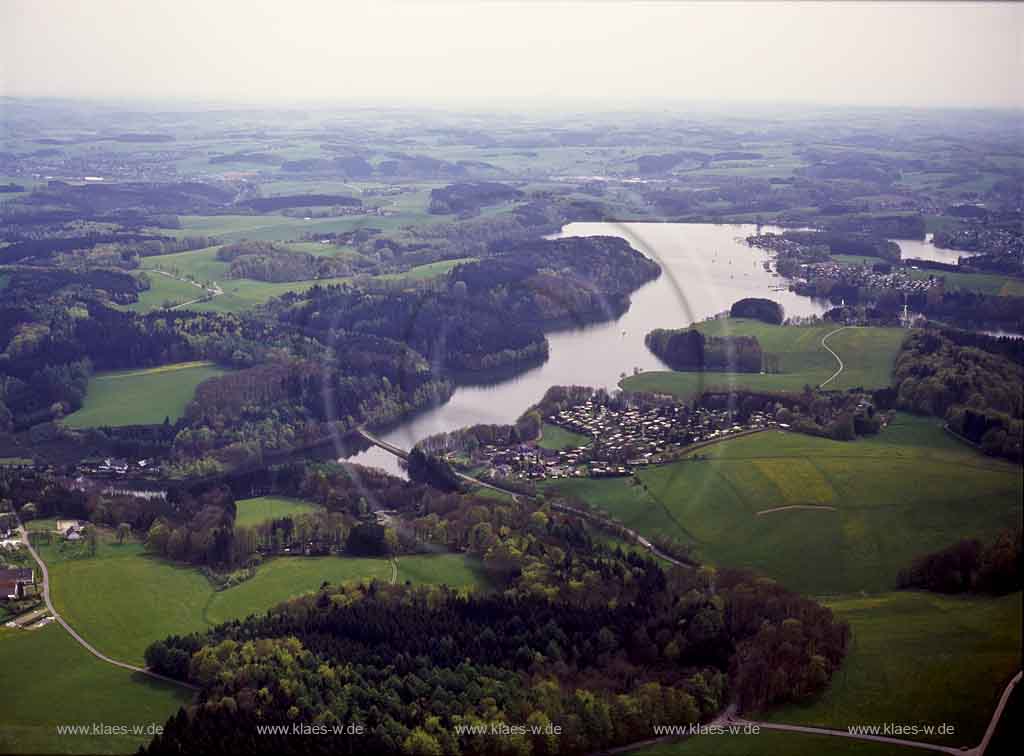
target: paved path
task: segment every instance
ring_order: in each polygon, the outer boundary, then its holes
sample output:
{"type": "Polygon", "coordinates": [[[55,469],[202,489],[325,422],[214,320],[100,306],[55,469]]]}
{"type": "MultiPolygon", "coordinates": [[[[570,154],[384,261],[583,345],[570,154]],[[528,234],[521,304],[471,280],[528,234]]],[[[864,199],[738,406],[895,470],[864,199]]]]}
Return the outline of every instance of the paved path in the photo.
{"type": "Polygon", "coordinates": [[[772,723],[735,718],[729,721],[735,724],[743,725],[748,724],[756,726],[764,730],[772,730],[817,735],[835,736],[849,739],[870,741],[953,754],[961,754],[965,752],[957,747],[941,745],[925,742],[878,735],[857,734],[842,730],[796,725],[789,725],[778,723],[772,723]]]}
{"type": "Polygon", "coordinates": [[[850,326],[843,326],[830,332],[822,337],[821,343],[824,348],[831,353],[838,363],[839,367],[829,378],[819,385],[819,388],[822,388],[835,379],[839,375],[840,375],[844,368],[843,362],[839,355],[827,345],[826,340],[831,336],[849,327],[850,326]]]}
{"type": "Polygon", "coordinates": [[[994,734],[1005,707],[1016,685],[1020,683],[1022,678],[1022,672],[1020,670],[1010,681],[1006,687],[994,712],[984,736],[981,742],[972,752],[975,756],[982,756],[987,748],[991,739],[994,734]]]}
{"type": "Polygon", "coordinates": [[[100,652],[77,633],[61,616],[53,606],[50,595],[48,568],[31,544],[27,530],[18,520],[18,530],[29,551],[41,570],[43,581],[43,596],[46,605],[52,615],[70,635],[92,655],[109,664],[159,680],[198,691],[198,687],[185,682],[161,675],[146,668],[140,667],[113,659],[100,652]]]}

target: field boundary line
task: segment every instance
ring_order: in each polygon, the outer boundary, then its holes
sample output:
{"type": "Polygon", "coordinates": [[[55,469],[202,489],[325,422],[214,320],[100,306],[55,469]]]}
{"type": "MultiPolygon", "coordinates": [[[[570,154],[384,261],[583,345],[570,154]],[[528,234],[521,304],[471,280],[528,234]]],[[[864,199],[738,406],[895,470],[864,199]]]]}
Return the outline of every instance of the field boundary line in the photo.
{"type": "Polygon", "coordinates": [[[786,505],[757,511],[755,515],[760,516],[776,512],[791,510],[811,510],[838,511],[836,507],[829,505],[786,505]]]}

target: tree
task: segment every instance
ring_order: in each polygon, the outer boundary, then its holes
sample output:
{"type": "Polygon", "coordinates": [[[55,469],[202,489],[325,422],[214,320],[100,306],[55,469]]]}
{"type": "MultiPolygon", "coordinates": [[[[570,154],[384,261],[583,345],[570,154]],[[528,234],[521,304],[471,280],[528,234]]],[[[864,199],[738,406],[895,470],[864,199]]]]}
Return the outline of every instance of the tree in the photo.
{"type": "Polygon", "coordinates": [[[436,738],[421,728],[417,727],[412,732],[404,741],[402,747],[403,753],[409,756],[442,756],[443,752],[440,744],[436,738]]]}
{"type": "Polygon", "coordinates": [[[163,521],[157,520],[150,528],[147,535],[146,544],[149,549],[161,555],[166,555],[168,551],[168,542],[171,535],[171,531],[163,521]]]}

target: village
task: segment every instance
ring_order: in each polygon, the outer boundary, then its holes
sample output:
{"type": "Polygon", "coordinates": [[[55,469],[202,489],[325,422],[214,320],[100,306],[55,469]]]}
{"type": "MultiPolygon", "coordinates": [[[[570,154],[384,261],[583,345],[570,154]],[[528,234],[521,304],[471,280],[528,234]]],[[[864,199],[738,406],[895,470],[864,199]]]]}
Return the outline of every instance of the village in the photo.
{"type": "Polygon", "coordinates": [[[845,286],[878,291],[892,290],[904,295],[927,294],[931,289],[942,286],[942,280],[935,276],[915,278],[910,271],[916,268],[894,268],[890,263],[880,261],[872,265],[828,263],[809,263],[801,266],[802,280],[798,279],[793,286],[799,293],[802,286],[813,285],[820,280],[829,280],[845,286]]]}
{"type": "Polygon", "coordinates": [[[545,419],[548,424],[591,440],[583,444],[558,450],[545,448],[535,443],[504,447],[483,445],[473,455],[473,465],[486,467],[491,477],[535,481],[545,479],[629,476],[634,468],[675,460],[686,448],[729,436],[774,427],[784,427],[767,414],[755,411],[743,422],[730,410],[693,409],[681,404],[667,404],[643,408],[635,407],[615,408],[589,400],[545,419]]]}

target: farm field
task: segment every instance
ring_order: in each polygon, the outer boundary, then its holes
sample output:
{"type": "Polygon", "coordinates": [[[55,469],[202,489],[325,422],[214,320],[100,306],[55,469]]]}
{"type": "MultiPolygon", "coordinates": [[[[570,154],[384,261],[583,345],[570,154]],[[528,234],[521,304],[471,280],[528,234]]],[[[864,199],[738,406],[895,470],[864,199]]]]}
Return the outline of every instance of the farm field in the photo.
{"type": "Polygon", "coordinates": [[[237,510],[235,520],[235,526],[253,526],[272,519],[317,511],[321,508],[313,503],[299,499],[274,496],[265,496],[236,501],[237,510]]]}
{"type": "MultiPolygon", "coordinates": [[[[144,263],[152,279],[162,279],[187,286],[192,289],[191,300],[202,294],[201,290],[155,272],[158,268],[183,278],[191,278],[200,282],[217,282],[224,293],[206,301],[188,306],[190,310],[209,312],[234,313],[263,304],[270,299],[290,292],[301,293],[317,285],[337,284],[352,281],[351,277],[342,277],[290,282],[268,282],[249,279],[233,279],[225,278],[230,265],[216,258],[218,247],[207,248],[147,258],[144,263]]],[[[475,259],[474,257],[434,262],[414,267],[402,273],[386,274],[378,277],[383,280],[423,280],[444,275],[457,265],[475,259]]],[[[162,306],[165,297],[157,295],[148,298],[149,310],[162,306]]],[[[287,245],[303,252],[309,251],[303,243],[287,245]]],[[[140,302],[132,306],[144,311],[140,297],[140,302]]],[[[322,245],[312,245],[320,248],[320,253],[324,254],[322,245]]]]}
{"type": "Polygon", "coordinates": [[[120,306],[120,309],[143,313],[163,308],[166,303],[171,302],[179,304],[191,301],[205,295],[205,291],[194,284],[152,271],[147,274],[151,284],[148,290],[139,292],[138,301],[129,305],[120,306]]]}
{"type": "Polygon", "coordinates": [[[937,421],[900,414],[879,436],[847,443],[779,431],[769,431],[701,448],[698,458],[645,469],[634,478],[570,480],[555,484],[556,489],[585,500],[647,536],[666,535],[694,545],[697,558],[721,566],[747,567],[777,579],[791,589],[812,595],[889,591],[895,587],[897,573],[919,555],[943,548],[966,536],[986,537],[1019,524],[1022,483],[1019,468],[984,456],[945,435],[937,421]],[[765,510],[792,506],[798,508],[761,514],[765,510]]]}
{"type": "Polygon", "coordinates": [[[402,556],[398,558],[398,583],[411,582],[415,584],[446,584],[454,588],[480,588],[486,585],[487,580],[479,561],[460,554],[451,554],[402,556]]]}
{"type": "Polygon", "coordinates": [[[187,404],[194,396],[196,387],[203,381],[223,374],[224,370],[209,362],[186,362],[147,369],[99,373],[90,378],[82,408],[66,417],[64,421],[68,426],[76,428],[161,423],[168,417],[173,421],[181,417],[187,404]]]}
{"type": "MultiPolygon", "coordinates": [[[[276,557],[259,566],[254,577],[231,588],[219,592],[198,569],[178,565],[147,554],[140,543],[114,544],[105,536],[99,542],[97,557],[66,557],[56,543],[38,548],[50,571],[52,597],[57,611],[94,646],[116,659],[140,664],[147,645],[168,635],[200,631],[218,623],[263,611],[285,600],[318,589],[324,581],[335,584],[356,579],[376,579],[386,582],[391,579],[391,566],[387,559],[343,557],[276,557]]],[[[411,556],[399,579],[417,582],[450,582],[461,587],[480,583],[479,569],[460,555],[411,556]]]]}
{"type": "Polygon", "coordinates": [[[154,723],[161,726],[178,708],[191,700],[191,693],[183,688],[151,679],[105,663],[89,654],[56,623],[34,631],[0,629],[0,667],[3,671],[3,683],[0,688],[0,752],[7,754],[110,753],[132,753],[151,736],[56,735],[56,726],[67,724],[89,725],[97,723],[146,727],[154,723]]]}
{"type": "Polygon", "coordinates": [[[542,427],[542,437],[538,444],[541,448],[558,450],[575,447],[589,445],[591,441],[590,437],[572,432],[555,425],[548,423],[544,423],[542,427]]]}
{"type": "Polygon", "coordinates": [[[357,215],[307,220],[275,214],[251,215],[180,216],[181,228],[166,232],[179,237],[202,235],[216,236],[220,241],[229,242],[245,239],[268,241],[286,241],[298,239],[305,233],[342,233],[366,227],[378,228],[387,231],[415,224],[444,222],[445,216],[427,214],[425,206],[421,209],[400,210],[392,215],[357,215]]]}
{"type": "Polygon", "coordinates": [[[849,622],[853,633],[850,651],[842,668],[835,674],[827,691],[808,704],[782,707],[761,718],[793,724],[844,728],[851,724],[876,724],[888,722],[955,725],[955,733],[949,737],[934,736],[922,739],[954,746],[974,746],[979,742],[1006,683],[1021,666],[1021,593],[996,598],[949,596],[916,592],[899,592],[870,597],[851,597],[825,602],[841,618],[849,622]]]}
{"type": "Polygon", "coordinates": [[[230,589],[212,593],[202,611],[202,618],[207,624],[212,625],[264,611],[291,598],[316,590],[325,582],[338,584],[352,580],[376,579],[386,583],[391,577],[391,568],[388,560],[384,559],[327,556],[323,557],[279,557],[269,560],[258,568],[254,577],[230,589]]]}
{"type": "MultiPolygon", "coordinates": [[[[687,398],[710,388],[722,386],[774,391],[801,391],[805,385],[817,386],[829,378],[839,368],[836,360],[821,344],[822,338],[836,329],[837,325],[807,326],[777,326],[747,319],[724,318],[698,324],[697,328],[707,336],[755,336],[766,354],[778,355],[780,373],[769,374],[712,372],[651,371],[623,379],[620,384],[625,390],[659,392],[687,398]]],[[[828,384],[828,388],[840,390],[857,387],[878,388],[889,385],[896,356],[907,332],[901,328],[857,327],[837,331],[826,342],[843,359],[844,371],[828,384]]]]}

